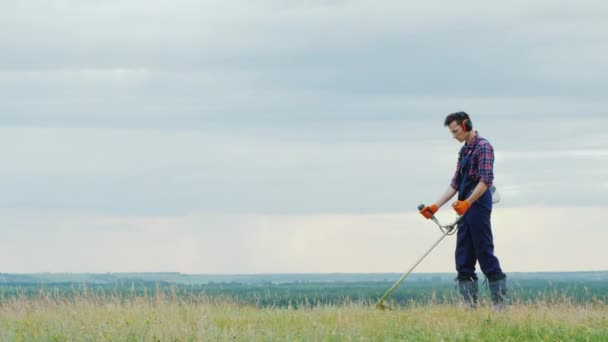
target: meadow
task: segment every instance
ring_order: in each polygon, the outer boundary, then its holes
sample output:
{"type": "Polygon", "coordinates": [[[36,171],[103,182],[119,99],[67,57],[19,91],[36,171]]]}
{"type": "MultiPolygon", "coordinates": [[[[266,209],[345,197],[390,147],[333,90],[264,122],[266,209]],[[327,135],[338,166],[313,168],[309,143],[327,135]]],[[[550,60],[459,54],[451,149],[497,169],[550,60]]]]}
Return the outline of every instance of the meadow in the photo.
{"type": "Polygon", "coordinates": [[[514,303],[502,312],[494,312],[487,301],[476,310],[465,309],[457,304],[437,303],[431,299],[428,303],[400,305],[393,302],[390,310],[379,310],[371,303],[363,301],[337,304],[316,304],[303,301],[296,306],[263,306],[246,303],[230,297],[210,297],[202,294],[185,296],[170,291],[142,295],[124,296],[87,293],[69,297],[40,292],[36,297],[19,296],[3,299],[0,308],[0,340],[5,341],[378,341],[608,341],[608,306],[602,301],[583,304],[573,302],[566,297],[556,298],[550,301],[529,303],[514,303]]]}
{"type": "Polygon", "coordinates": [[[603,279],[556,283],[534,278],[519,282],[513,281],[512,304],[503,312],[494,312],[487,297],[487,290],[482,290],[482,305],[476,310],[466,309],[460,305],[452,284],[433,277],[434,281],[412,281],[401,286],[389,300],[390,310],[378,310],[374,302],[390,286],[390,281],[310,282],[261,282],[257,283],[227,282],[189,285],[147,281],[98,284],[94,285],[70,282],[47,284],[13,283],[0,286],[0,341],[389,341],[608,341],[608,317],[607,284],[603,279]]]}
{"type": "Polygon", "coordinates": [[[503,312],[494,312],[488,304],[475,310],[465,309],[457,305],[428,303],[394,307],[390,310],[379,310],[369,303],[357,302],[332,305],[301,305],[297,307],[267,307],[241,303],[227,298],[211,298],[204,296],[186,298],[158,293],[153,296],[138,296],[127,298],[90,295],[59,299],[44,293],[35,298],[15,297],[3,302],[0,309],[0,340],[5,341],[273,341],[375,341],[379,340],[398,341],[608,341],[608,306],[604,303],[574,304],[568,301],[548,303],[515,303],[503,312]]]}

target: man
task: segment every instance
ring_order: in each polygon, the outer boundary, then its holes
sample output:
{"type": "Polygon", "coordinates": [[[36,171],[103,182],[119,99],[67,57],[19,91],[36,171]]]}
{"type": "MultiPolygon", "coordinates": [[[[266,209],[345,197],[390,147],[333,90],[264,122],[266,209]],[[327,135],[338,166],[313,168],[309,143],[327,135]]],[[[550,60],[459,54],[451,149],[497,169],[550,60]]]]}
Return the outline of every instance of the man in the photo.
{"type": "Polygon", "coordinates": [[[506,276],[502,271],[498,259],[494,254],[494,247],[491,227],[492,193],[488,190],[493,181],[493,170],[494,154],[492,145],[473,129],[472,121],[466,112],[457,112],[447,115],[444,122],[455,139],[465,144],[460,150],[455,172],[449,188],[435,203],[422,209],[420,213],[428,220],[434,214],[458,192],[458,200],[452,204],[453,209],[462,217],[458,224],[457,241],[455,256],[459,292],[467,304],[474,308],[477,307],[478,279],[474,269],[477,262],[488,281],[494,308],[498,310],[504,308],[507,293],[506,276]]]}

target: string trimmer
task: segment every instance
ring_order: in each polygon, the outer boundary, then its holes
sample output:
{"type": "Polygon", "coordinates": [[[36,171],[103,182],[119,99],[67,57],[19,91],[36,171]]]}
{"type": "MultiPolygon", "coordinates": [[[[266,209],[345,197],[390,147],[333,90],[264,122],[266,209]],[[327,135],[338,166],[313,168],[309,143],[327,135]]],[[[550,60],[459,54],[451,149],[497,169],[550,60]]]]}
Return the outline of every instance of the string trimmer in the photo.
{"type": "MultiPolygon", "coordinates": [[[[376,304],[377,308],[385,310],[387,307],[384,303],[384,301],[405,279],[432,250],[448,235],[454,234],[457,230],[456,226],[462,216],[458,216],[456,220],[452,224],[446,225],[441,225],[439,221],[438,221],[433,214],[430,219],[437,224],[443,233],[441,237],[432,245],[412,267],[404,274],[394,284],[379,300],[376,304]]],[[[425,206],[423,203],[418,206],[419,211],[423,209],[425,206]]]]}
{"type": "MultiPolygon", "coordinates": [[[[448,235],[454,234],[457,230],[457,225],[462,216],[458,216],[455,221],[451,224],[447,225],[441,225],[439,221],[432,214],[431,220],[436,223],[439,227],[443,234],[422,256],[402,277],[398,279],[396,283],[377,301],[376,306],[380,309],[386,309],[387,307],[384,303],[384,301],[406,278],[431,251],[448,235]]],[[[493,198],[493,203],[496,203],[500,201],[500,197],[494,185],[490,185],[489,191],[491,191],[493,198]]],[[[425,205],[421,203],[418,207],[418,211],[424,209],[425,205]]]]}

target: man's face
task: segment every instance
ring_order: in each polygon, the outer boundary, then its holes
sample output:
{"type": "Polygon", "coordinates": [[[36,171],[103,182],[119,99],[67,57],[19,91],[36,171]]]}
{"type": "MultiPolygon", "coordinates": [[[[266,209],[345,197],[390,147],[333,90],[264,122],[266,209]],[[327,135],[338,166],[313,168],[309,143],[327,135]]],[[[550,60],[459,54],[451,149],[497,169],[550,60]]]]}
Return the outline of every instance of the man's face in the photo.
{"type": "Polygon", "coordinates": [[[452,135],[454,139],[458,140],[460,142],[466,141],[465,140],[466,133],[463,129],[457,122],[458,121],[452,121],[448,126],[448,128],[452,135]]]}

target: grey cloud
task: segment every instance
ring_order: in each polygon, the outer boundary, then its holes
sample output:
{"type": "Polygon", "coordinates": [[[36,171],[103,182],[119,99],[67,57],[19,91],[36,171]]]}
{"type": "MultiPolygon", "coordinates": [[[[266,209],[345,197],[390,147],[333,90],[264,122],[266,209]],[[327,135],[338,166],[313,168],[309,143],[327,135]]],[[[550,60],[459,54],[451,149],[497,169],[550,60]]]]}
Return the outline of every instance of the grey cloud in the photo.
{"type": "MultiPolygon", "coordinates": [[[[250,212],[301,214],[324,212],[352,213],[357,212],[371,213],[409,210],[421,202],[434,201],[447,187],[452,176],[458,146],[440,124],[431,125],[427,122],[406,124],[387,122],[370,125],[351,126],[342,132],[335,127],[317,127],[317,132],[299,130],[300,139],[274,133],[265,138],[257,132],[238,134],[204,133],[199,130],[188,131],[95,129],[19,128],[4,129],[2,136],[6,166],[0,173],[1,187],[10,195],[3,198],[2,207],[97,210],[117,214],[184,214],[201,211],[241,213],[250,212]]],[[[588,141],[573,141],[569,148],[558,139],[533,141],[534,126],[519,122],[480,120],[481,133],[492,141],[496,149],[496,184],[505,190],[502,205],[519,207],[534,204],[557,205],[604,204],[603,189],[598,185],[606,182],[606,149],[598,150],[596,142],[606,140],[606,135],[598,133],[588,141]]],[[[566,125],[546,127],[559,137],[569,131],[566,125]]]]}
{"type": "Polygon", "coordinates": [[[80,208],[118,213],[181,213],[194,211],[263,212],[284,213],[397,211],[434,199],[448,186],[458,147],[441,124],[445,114],[457,110],[468,110],[480,132],[491,140],[497,151],[497,183],[506,189],[505,202],[516,206],[534,203],[604,203],[601,186],[606,163],[603,155],[551,155],[556,150],[596,151],[607,144],[604,90],[608,80],[605,11],[604,3],[588,2],[589,6],[523,1],[501,5],[477,1],[455,4],[433,1],[425,3],[324,1],[306,2],[197,2],[184,0],[160,5],[134,1],[10,2],[0,16],[7,29],[0,32],[0,73],[2,144],[7,166],[0,171],[4,207],[80,208]],[[529,150],[539,155],[532,160],[522,158],[529,150]]]}
{"type": "MultiPolygon", "coordinates": [[[[367,118],[411,121],[412,117],[450,111],[432,103],[438,101],[459,103],[485,97],[494,100],[510,101],[514,98],[545,98],[545,103],[536,104],[540,112],[556,109],[549,102],[568,96],[572,103],[584,103],[604,98],[602,91],[608,78],[604,56],[608,50],[599,37],[608,29],[598,15],[606,7],[591,3],[598,11],[588,11],[566,5],[558,7],[549,2],[492,8],[477,0],[456,6],[432,2],[422,5],[393,1],[380,8],[371,2],[305,2],[288,5],[272,1],[259,4],[179,1],[171,5],[144,6],[138,2],[68,2],[13,3],[13,11],[3,12],[10,29],[0,34],[6,52],[0,60],[0,88],[11,97],[1,107],[7,123],[75,126],[130,127],[137,122],[144,127],[238,125],[238,121],[254,126],[259,121],[309,123],[318,120],[349,120],[367,118]],[[426,98],[429,105],[423,107],[411,102],[410,98],[426,98]],[[586,24],[569,30],[558,29],[564,24],[580,23],[586,24]],[[550,10],[552,15],[536,20],[543,10],[550,10]]],[[[504,111],[525,113],[525,109],[505,106],[504,111]]]]}

